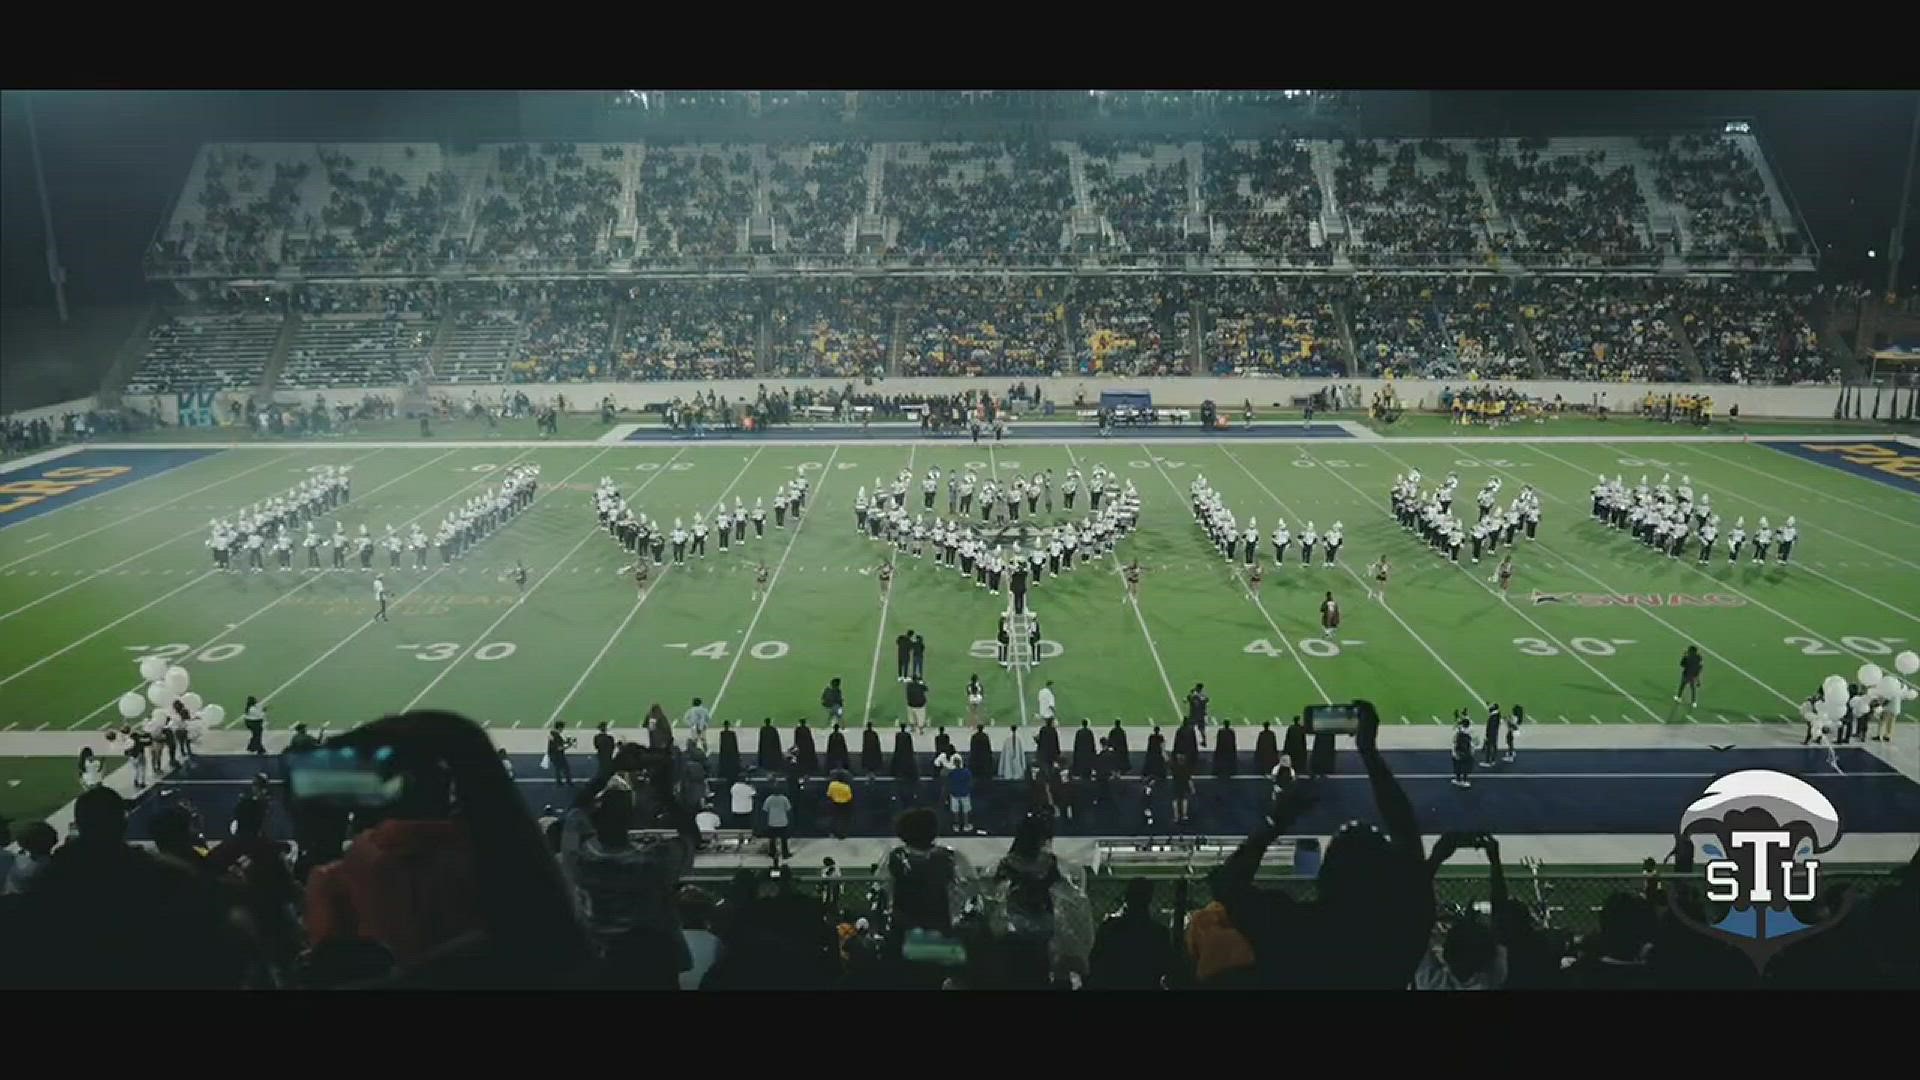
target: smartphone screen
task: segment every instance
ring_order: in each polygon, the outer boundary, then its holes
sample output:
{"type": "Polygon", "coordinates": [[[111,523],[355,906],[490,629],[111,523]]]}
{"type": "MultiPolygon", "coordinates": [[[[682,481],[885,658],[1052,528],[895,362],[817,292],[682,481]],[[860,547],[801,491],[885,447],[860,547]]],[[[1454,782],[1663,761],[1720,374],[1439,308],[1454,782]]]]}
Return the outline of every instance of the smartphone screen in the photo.
{"type": "Polygon", "coordinates": [[[390,751],[383,749],[369,756],[348,748],[311,750],[287,756],[288,782],[293,799],[359,807],[376,807],[389,805],[399,797],[404,787],[404,777],[394,766],[390,751]]]}
{"type": "Polygon", "coordinates": [[[1358,731],[1360,723],[1360,710],[1353,704],[1323,704],[1306,706],[1303,714],[1305,727],[1309,734],[1323,734],[1352,735],[1358,731]]]}

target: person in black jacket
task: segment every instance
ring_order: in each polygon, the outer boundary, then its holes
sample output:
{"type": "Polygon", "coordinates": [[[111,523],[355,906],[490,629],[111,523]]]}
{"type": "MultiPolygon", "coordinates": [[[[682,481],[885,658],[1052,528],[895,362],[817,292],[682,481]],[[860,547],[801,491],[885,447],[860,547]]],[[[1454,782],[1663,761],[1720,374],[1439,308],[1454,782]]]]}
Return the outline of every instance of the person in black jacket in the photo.
{"type": "Polygon", "coordinates": [[[1188,721],[1195,727],[1200,745],[1204,747],[1206,740],[1205,728],[1207,723],[1209,699],[1202,683],[1196,683],[1192,691],[1187,695],[1188,721]]]}
{"type": "Polygon", "coordinates": [[[596,755],[596,767],[597,773],[611,772],[616,741],[609,732],[607,722],[599,722],[592,744],[596,755]]]}
{"type": "Polygon", "coordinates": [[[784,758],[780,738],[770,717],[766,717],[760,730],[758,748],[758,759],[760,770],[777,775],[784,772],[784,758]]]}
{"type": "Polygon", "coordinates": [[[970,741],[969,766],[976,787],[989,782],[995,774],[996,765],[991,738],[986,731],[984,725],[976,725],[975,732],[970,741]]]}
{"type": "Polygon", "coordinates": [[[1036,751],[1039,765],[1050,775],[1057,766],[1060,758],[1060,748],[1059,733],[1053,718],[1048,717],[1036,735],[1036,751]]]}
{"type": "Polygon", "coordinates": [[[823,691],[820,703],[825,710],[829,721],[836,723],[844,717],[844,697],[841,687],[841,679],[835,676],[823,691]]]}
{"type": "Polygon", "coordinates": [[[1277,740],[1270,721],[1263,721],[1261,730],[1256,740],[1254,755],[1255,770],[1261,775],[1270,775],[1281,758],[1277,740]]]}
{"type": "Polygon", "coordinates": [[[793,736],[794,759],[801,776],[810,776],[819,773],[819,759],[812,732],[804,717],[798,720],[793,736]]]}
{"type": "Polygon", "coordinates": [[[1114,797],[1113,781],[1120,771],[1119,766],[1119,755],[1110,738],[1101,739],[1101,750],[1096,760],[1095,775],[1094,801],[1096,805],[1110,805],[1114,797]]]}
{"type": "Polygon", "coordinates": [[[1173,742],[1172,752],[1176,754],[1185,754],[1190,764],[1196,762],[1199,756],[1198,732],[1192,721],[1183,721],[1176,730],[1173,742]]]}
{"type": "Polygon", "coordinates": [[[550,730],[547,745],[547,754],[555,782],[571,788],[574,784],[567,752],[573,743],[572,739],[564,734],[565,721],[556,721],[550,730]]]}
{"type": "Polygon", "coordinates": [[[880,738],[872,723],[867,721],[862,737],[861,770],[869,780],[880,774],[885,766],[884,755],[880,738]]]}
{"type": "Polygon", "coordinates": [[[938,758],[954,752],[954,746],[943,725],[936,730],[934,742],[934,756],[938,758]]]}
{"type": "Polygon", "coordinates": [[[1301,776],[1310,775],[1308,771],[1309,761],[1306,731],[1298,714],[1292,717],[1284,736],[1283,751],[1296,775],[1301,776]]]}
{"type": "Polygon", "coordinates": [[[897,681],[906,682],[909,678],[911,666],[911,655],[914,636],[912,630],[907,630],[896,638],[897,668],[897,681]]]}
{"type": "Polygon", "coordinates": [[[1176,956],[1169,927],[1155,920],[1152,905],[1154,886],[1149,878],[1135,878],[1126,883],[1124,907],[1108,917],[1098,928],[1090,957],[1089,988],[1104,990],[1156,990],[1165,988],[1165,982],[1174,972],[1176,956]]]}
{"type": "Polygon", "coordinates": [[[902,725],[896,735],[890,770],[896,783],[896,797],[904,807],[917,803],[918,764],[913,740],[906,726],[902,725]]]}
{"type": "Polygon", "coordinates": [[[836,722],[832,727],[827,740],[824,763],[826,769],[830,774],[836,770],[851,771],[851,762],[847,743],[840,724],[836,722]]]}
{"type": "Polygon", "coordinates": [[[1117,719],[1108,734],[1107,741],[1116,754],[1115,774],[1123,774],[1131,771],[1131,763],[1130,750],[1126,734],[1119,720],[1117,719]]]}
{"type": "Polygon", "coordinates": [[[1237,738],[1229,720],[1222,719],[1217,736],[1214,757],[1214,774],[1217,778],[1228,779],[1235,775],[1238,766],[1237,755],[1237,738]]]}
{"type": "Polygon", "coordinates": [[[1097,742],[1088,720],[1083,718],[1081,726],[1075,733],[1071,762],[1071,771],[1077,777],[1084,779],[1092,775],[1096,766],[1098,754],[1097,742]]]}
{"type": "Polygon", "coordinates": [[[722,721],[718,767],[720,779],[730,784],[741,776],[741,761],[737,734],[731,727],[730,721],[722,721]]]}
{"type": "Polygon", "coordinates": [[[1148,780],[1164,780],[1167,775],[1165,752],[1165,739],[1160,730],[1159,726],[1155,724],[1148,740],[1142,770],[1142,777],[1148,780]]]}

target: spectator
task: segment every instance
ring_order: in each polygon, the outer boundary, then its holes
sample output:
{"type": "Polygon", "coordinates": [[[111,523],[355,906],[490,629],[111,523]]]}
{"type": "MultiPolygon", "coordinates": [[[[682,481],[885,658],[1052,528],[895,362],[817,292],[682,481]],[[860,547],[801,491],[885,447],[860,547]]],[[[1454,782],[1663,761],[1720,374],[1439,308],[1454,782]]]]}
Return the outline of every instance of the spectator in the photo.
{"type": "Polygon", "coordinates": [[[1098,930],[1091,957],[1090,988],[1100,990],[1155,990],[1168,988],[1168,980],[1173,976],[1176,959],[1170,931],[1166,925],[1156,921],[1152,909],[1154,886],[1149,878],[1133,878],[1126,883],[1124,907],[1107,917],[1098,930]]]}

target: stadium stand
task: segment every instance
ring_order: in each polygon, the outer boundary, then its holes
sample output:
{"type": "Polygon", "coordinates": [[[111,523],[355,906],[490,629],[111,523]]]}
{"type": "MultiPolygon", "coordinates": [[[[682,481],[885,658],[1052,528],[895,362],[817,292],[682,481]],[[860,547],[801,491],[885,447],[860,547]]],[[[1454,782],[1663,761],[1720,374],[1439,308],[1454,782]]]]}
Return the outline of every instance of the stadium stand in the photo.
{"type": "Polygon", "coordinates": [[[1498,210],[1509,230],[1497,245],[1524,265],[1564,265],[1570,256],[1599,256],[1605,264],[1650,263],[1654,252],[1647,219],[1648,210],[1632,165],[1621,160],[1614,140],[1555,140],[1536,138],[1513,140],[1486,140],[1476,145],[1498,210]]]}
{"type": "Polygon", "coordinates": [[[406,382],[425,365],[432,340],[432,322],[418,317],[369,318],[352,316],[320,316],[306,318],[300,326],[276,385],[286,389],[318,389],[394,385],[406,382]]]}
{"type": "Polygon", "coordinates": [[[1777,208],[1756,160],[1757,151],[1750,136],[1694,134],[1642,139],[1641,146],[1649,154],[1655,191],[1682,211],[1681,225],[1689,258],[1696,262],[1716,261],[1730,255],[1767,255],[1777,252],[1797,253],[1803,245],[1796,231],[1782,232],[1775,224],[1776,217],[1784,215],[1784,208],[1777,208]]]}
{"type": "Polygon", "coordinates": [[[1071,289],[1071,303],[1074,373],[1084,375],[1167,376],[1190,374],[1191,309],[1183,279],[1162,277],[1076,278],[1071,289]]]}
{"type": "Polygon", "coordinates": [[[750,286],[737,281],[662,281],[639,284],[627,290],[612,377],[634,380],[669,380],[749,377],[755,372],[756,313],[763,306],[750,286]]]}
{"type": "Polygon", "coordinates": [[[1346,375],[1345,349],[1341,346],[1333,287],[1309,280],[1249,277],[1213,283],[1200,297],[1207,307],[1204,342],[1205,371],[1217,375],[1269,375],[1285,377],[1318,377],[1346,375]]]}
{"type": "Polygon", "coordinates": [[[1125,252],[1169,252],[1185,249],[1184,220],[1190,206],[1188,162],[1181,144],[1112,141],[1095,143],[1081,142],[1083,171],[1093,206],[1102,214],[1111,237],[1110,246],[1125,252]]]}
{"type": "Polygon", "coordinates": [[[439,380],[454,383],[494,383],[506,381],[509,367],[520,352],[525,330],[517,312],[493,310],[464,310],[455,313],[439,358],[433,365],[434,376],[439,380]]]}
{"type": "Polygon", "coordinates": [[[1521,281],[1516,287],[1517,300],[1548,377],[1609,381],[1679,381],[1688,377],[1680,353],[1674,297],[1668,284],[1637,278],[1614,280],[1587,277],[1521,281]]]}
{"type": "Polygon", "coordinates": [[[1207,142],[1203,153],[1204,199],[1211,222],[1211,249],[1220,252],[1283,257],[1291,261],[1327,265],[1333,256],[1330,248],[1313,240],[1314,228],[1322,212],[1324,198],[1305,141],[1232,141],[1221,139],[1207,142]]]}
{"type": "Polygon", "coordinates": [[[771,161],[766,176],[768,197],[777,228],[784,234],[776,248],[791,252],[844,254],[852,250],[852,231],[856,216],[865,209],[868,198],[869,145],[862,143],[835,143],[770,149],[771,161]]]}
{"type": "Polygon", "coordinates": [[[1804,315],[1813,298],[1806,292],[1781,286],[1723,279],[1689,280],[1682,297],[1686,312],[1682,320],[1708,380],[1738,384],[1787,384],[1836,381],[1833,366],[1820,352],[1817,335],[1804,315]]]}
{"type": "Polygon", "coordinates": [[[1483,261],[1488,248],[1486,232],[1487,204],[1469,176],[1467,150],[1451,140],[1380,140],[1348,140],[1341,143],[1334,173],[1335,195],[1354,233],[1349,245],[1356,265],[1389,261],[1409,265],[1470,264],[1483,261]]]}
{"type": "Polygon", "coordinates": [[[1051,375],[1064,370],[1065,328],[1064,283],[1058,278],[956,277],[930,280],[926,297],[914,304],[907,319],[898,371],[904,375],[1051,375]]]}
{"type": "Polygon", "coordinates": [[[1061,252],[1073,195],[1068,154],[1050,143],[1012,142],[1004,144],[952,143],[890,145],[883,191],[885,211],[899,222],[892,248],[907,255],[1026,255],[1061,252]]]}
{"type": "Polygon", "coordinates": [[[585,269],[605,262],[613,223],[619,215],[618,200],[623,185],[616,168],[624,160],[625,148],[618,146],[590,146],[556,142],[540,144],[508,144],[491,149],[491,169],[485,175],[475,218],[474,251],[482,257],[505,259],[508,265],[527,264],[585,269]]]}
{"type": "Polygon", "coordinates": [[[634,197],[638,215],[644,226],[645,252],[654,257],[734,254],[742,249],[742,236],[755,201],[752,156],[744,146],[696,145],[648,148],[634,197]]]}
{"type": "Polygon", "coordinates": [[[125,389],[128,394],[143,394],[187,390],[245,390],[257,387],[283,327],[282,315],[180,315],[160,323],[150,331],[146,352],[125,389]]]}
{"type": "Polygon", "coordinates": [[[857,377],[885,373],[893,324],[903,289],[882,279],[849,278],[799,283],[788,281],[776,284],[772,308],[773,374],[784,377],[803,376],[857,377]]]}

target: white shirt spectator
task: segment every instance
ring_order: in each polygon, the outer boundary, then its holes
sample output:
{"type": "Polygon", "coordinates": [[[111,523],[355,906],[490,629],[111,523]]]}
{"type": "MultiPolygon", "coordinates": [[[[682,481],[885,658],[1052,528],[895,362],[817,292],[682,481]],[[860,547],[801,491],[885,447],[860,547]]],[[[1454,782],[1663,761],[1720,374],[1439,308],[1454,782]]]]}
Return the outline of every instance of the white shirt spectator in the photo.
{"type": "Polygon", "coordinates": [[[1038,708],[1039,716],[1042,721],[1056,716],[1056,702],[1054,693],[1050,686],[1041,688],[1038,695],[1038,708]]]}
{"type": "Polygon", "coordinates": [[[735,782],[730,789],[731,810],[734,814],[743,815],[753,813],[756,792],[752,785],[743,780],[735,782]]]}

